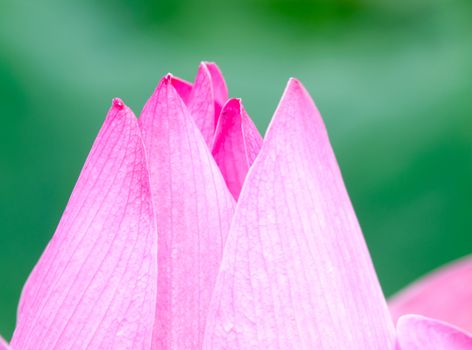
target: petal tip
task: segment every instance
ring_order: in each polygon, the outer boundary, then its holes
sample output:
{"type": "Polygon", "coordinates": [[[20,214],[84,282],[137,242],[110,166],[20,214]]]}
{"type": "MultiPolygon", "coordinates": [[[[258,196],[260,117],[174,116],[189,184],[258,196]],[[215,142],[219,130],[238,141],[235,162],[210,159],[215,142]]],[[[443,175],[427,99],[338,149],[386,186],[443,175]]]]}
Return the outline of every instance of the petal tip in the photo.
{"type": "Polygon", "coordinates": [[[172,81],[173,77],[173,76],[170,72],[166,74],[162,79],[163,82],[168,83],[172,81]]]}
{"type": "Polygon", "coordinates": [[[124,101],[123,103],[122,99],[116,97],[112,99],[112,104],[113,108],[117,109],[118,110],[122,110],[125,106],[124,101]]]}
{"type": "MultiPolygon", "coordinates": [[[[201,61],[199,65],[198,71],[203,70],[208,75],[209,79],[211,76],[209,66],[213,63],[206,61],[201,61]]],[[[197,73],[198,75],[198,72],[197,73]]]]}
{"type": "Polygon", "coordinates": [[[241,98],[230,98],[229,101],[228,99],[222,109],[222,114],[228,114],[230,110],[231,111],[235,110],[239,110],[243,108],[241,98]]]}
{"type": "Polygon", "coordinates": [[[302,90],[306,90],[300,80],[294,77],[290,77],[287,83],[286,91],[287,90],[297,90],[301,89],[302,90]]]}
{"type": "Polygon", "coordinates": [[[162,77],[156,87],[152,95],[150,100],[153,100],[154,98],[158,98],[160,91],[175,91],[178,97],[179,95],[174,87],[174,83],[178,84],[180,80],[181,79],[175,77],[169,72],[162,77]]]}
{"type": "Polygon", "coordinates": [[[116,97],[112,99],[112,104],[108,113],[107,118],[110,121],[118,119],[124,118],[132,120],[136,120],[136,118],[134,114],[131,109],[127,106],[121,98],[116,97]]]}

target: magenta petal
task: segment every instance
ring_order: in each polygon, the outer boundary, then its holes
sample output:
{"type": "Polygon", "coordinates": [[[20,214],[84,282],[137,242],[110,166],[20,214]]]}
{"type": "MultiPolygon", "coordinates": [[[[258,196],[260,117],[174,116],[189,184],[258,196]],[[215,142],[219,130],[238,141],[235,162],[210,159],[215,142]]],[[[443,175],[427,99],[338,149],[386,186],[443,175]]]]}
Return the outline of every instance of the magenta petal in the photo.
{"type": "Polygon", "coordinates": [[[184,104],[169,81],[168,75],[162,80],[144,108],[140,118],[144,141],[148,152],[153,196],[157,219],[159,252],[158,253],[158,296],[155,329],[153,340],[153,349],[197,349],[201,346],[207,310],[221,259],[223,247],[227,234],[234,209],[234,201],[224,182],[223,178],[202,137],[184,104]]]}
{"type": "Polygon", "coordinates": [[[240,196],[228,238],[209,313],[204,345],[204,349],[310,349],[389,350],[394,348],[394,327],[359,226],[347,193],[321,117],[309,95],[297,80],[291,79],[276,111],[259,154],[250,170],[240,196]]]}
{"type": "Polygon", "coordinates": [[[180,78],[172,76],[171,78],[171,82],[174,88],[178,93],[181,98],[184,102],[186,104],[188,104],[193,86],[192,84],[180,78]]]}
{"type": "Polygon", "coordinates": [[[390,300],[389,305],[394,320],[397,320],[401,315],[410,313],[419,314],[447,322],[455,325],[472,333],[472,257],[469,257],[444,267],[436,271],[408,287],[399,293],[390,300]]]}
{"type": "Polygon", "coordinates": [[[216,64],[212,63],[203,62],[199,67],[195,80],[192,91],[189,98],[188,107],[190,113],[193,117],[198,128],[202,134],[204,139],[209,147],[213,140],[217,119],[223,104],[225,103],[228,97],[228,93],[224,79],[216,64]]]}
{"type": "Polygon", "coordinates": [[[397,325],[398,340],[399,346],[401,350],[468,350],[472,349],[472,335],[468,334],[453,326],[440,321],[416,315],[406,315],[399,318],[397,325]]]}
{"type": "Polygon", "coordinates": [[[155,306],[157,273],[157,237],[144,150],[137,121],[132,112],[119,99],[115,99],[104,124],[95,142],[74,189],[56,232],[29,278],[23,290],[18,315],[17,325],[12,341],[12,346],[17,349],[141,349],[150,347],[155,306]]]}
{"type": "Polygon", "coordinates": [[[203,62],[202,64],[207,67],[211,77],[214,97],[215,113],[215,125],[217,125],[217,120],[220,114],[222,108],[228,99],[228,89],[225,80],[221,71],[217,65],[213,62],[203,62]]]}
{"type": "Polygon", "coordinates": [[[230,99],[222,109],[215,134],[212,151],[213,156],[221,171],[225,179],[227,185],[234,198],[237,200],[247,173],[249,168],[254,161],[262,145],[262,138],[253,122],[247,114],[240,100],[238,99],[230,99]]]}

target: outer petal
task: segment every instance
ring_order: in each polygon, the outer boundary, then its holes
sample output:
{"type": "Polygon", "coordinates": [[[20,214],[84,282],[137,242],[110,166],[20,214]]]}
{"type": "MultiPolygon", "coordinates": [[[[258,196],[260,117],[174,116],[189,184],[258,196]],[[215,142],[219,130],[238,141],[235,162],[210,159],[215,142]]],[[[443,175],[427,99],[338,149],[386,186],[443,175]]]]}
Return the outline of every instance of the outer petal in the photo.
{"type": "Polygon", "coordinates": [[[195,121],[195,122],[208,146],[211,146],[218,117],[221,109],[228,97],[228,93],[224,79],[216,64],[212,63],[202,62],[197,73],[192,91],[189,98],[188,108],[195,121]]]}
{"type": "Polygon", "coordinates": [[[394,331],[391,319],[357,221],[345,188],[320,115],[305,89],[297,80],[290,80],[267,133],[261,150],[249,173],[241,193],[227,242],[209,313],[204,345],[204,349],[313,349],[388,350],[394,347],[394,331]]]}
{"type": "Polygon", "coordinates": [[[472,349],[472,335],[466,333],[453,326],[443,322],[421,316],[413,315],[407,315],[400,317],[397,324],[398,342],[401,350],[468,350],[472,349]]]}
{"type": "Polygon", "coordinates": [[[472,257],[470,256],[443,268],[429,275],[408,287],[392,298],[389,304],[392,315],[395,321],[403,314],[414,313],[438,319],[453,324],[466,330],[472,333],[472,257]]]}
{"type": "Polygon", "coordinates": [[[153,195],[156,212],[159,235],[158,274],[158,296],[153,349],[197,349],[201,346],[208,306],[221,259],[223,247],[228,231],[234,208],[234,201],[201,135],[179,96],[169,82],[171,78],[167,76],[160,83],[155,92],[144,107],[140,120],[144,141],[148,151],[153,195]]]}
{"type": "Polygon", "coordinates": [[[234,198],[238,199],[242,186],[249,168],[252,164],[260,150],[262,143],[262,138],[253,122],[247,114],[240,99],[230,99],[223,108],[219,119],[212,150],[212,154],[218,165],[225,179],[227,185],[234,198]]]}
{"type": "Polygon", "coordinates": [[[157,267],[157,238],[144,150],[136,119],[131,111],[119,100],[115,99],[113,105],[89,155],[56,232],[29,278],[24,288],[20,303],[17,325],[11,345],[17,349],[146,349],[150,347],[156,295],[157,267]]]}

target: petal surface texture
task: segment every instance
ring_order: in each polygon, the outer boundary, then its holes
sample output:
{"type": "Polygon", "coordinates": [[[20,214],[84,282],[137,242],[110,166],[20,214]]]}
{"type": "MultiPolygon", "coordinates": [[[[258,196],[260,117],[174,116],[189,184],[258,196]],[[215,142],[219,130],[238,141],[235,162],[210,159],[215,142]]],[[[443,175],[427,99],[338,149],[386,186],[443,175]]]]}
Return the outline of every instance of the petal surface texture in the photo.
{"type": "Polygon", "coordinates": [[[354,212],[349,199],[321,117],[309,95],[297,80],[291,78],[270,125],[261,150],[253,165],[243,186],[227,241],[220,271],[211,304],[205,336],[204,349],[313,349],[388,350],[394,347],[394,327],[354,212]]]}
{"type": "Polygon", "coordinates": [[[406,315],[399,318],[397,325],[398,341],[401,350],[472,350],[472,335],[468,334],[453,326],[440,321],[416,315],[406,315]]]}
{"type": "Polygon", "coordinates": [[[208,146],[211,146],[213,139],[218,117],[222,107],[228,98],[228,93],[225,81],[218,67],[213,63],[202,62],[199,67],[191,93],[189,97],[188,108],[195,121],[196,124],[208,146]]]}
{"type": "Polygon", "coordinates": [[[237,200],[249,168],[252,164],[260,150],[262,143],[262,138],[253,122],[247,114],[240,100],[238,99],[230,99],[224,106],[220,115],[213,145],[212,152],[213,156],[219,167],[225,179],[227,185],[234,198],[237,200]]]}
{"type": "Polygon", "coordinates": [[[56,232],[29,278],[22,293],[16,329],[11,343],[13,348],[22,350],[33,349],[149,349],[151,340],[155,306],[157,275],[157,237],[144,150],[139,128],[135,116],[119,99],[115,99],[84,166],[56,232]]]}
{"type": "Polygon", "coordinates": [[[416,282],[392,298],[389,303],[390,309],[395,322],[401,315],[408,314],[418,314],[444,321],[461,328],[472,333],[472,257],[468,257],[446,266],[416,282]]]}
{"type": "Polygon", "coordinates": [[[214,160],[186,107],[172,86],[168,76],[162,80],[144,108],[140,118],[140,124],[149,158],[150,175],[157,220],[159,249],[158,258],[158,294],[155,329],[153,340],[153,349],[197,349],[201,347],[207,311],[220,263],[224,244],[234,210],[234,201],[214,160]]]}

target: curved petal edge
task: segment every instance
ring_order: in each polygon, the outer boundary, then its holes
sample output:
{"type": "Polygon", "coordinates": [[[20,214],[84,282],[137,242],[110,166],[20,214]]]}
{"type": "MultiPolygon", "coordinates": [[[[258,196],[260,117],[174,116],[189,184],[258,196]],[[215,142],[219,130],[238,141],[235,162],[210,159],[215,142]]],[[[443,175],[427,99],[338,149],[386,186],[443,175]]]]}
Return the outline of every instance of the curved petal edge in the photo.
{"type": "Polygon", "coordinates": [[[248,171],[260,150],[262,143],[262,138],[253,122],[246,112],[240,99],[229,99],[222,109],[219,119],[212,148],[212,154],[224,177],[227,185],[234,198],[237,200],[248,171]]]}
{"type": "Polygon", "coordinates": [[[418,314],[444,321],[459,327],[472,333],[472,255],[464,258],[443,267],[410,285],[389,300],[389,307],[395,322],[401,315],[408,314],[418,314]]]}
{"type": "Polygon", "coordinates": [[[220,70],[214,63],[206,62],[202,62],[199,67],[189,98],[188,109],[208,146],[210,147],[213,140],[214,134],[221,108],[228,98],[228,93],[226,84],[220,70]]]}
{"type": "Polygon", "coordinates": [[[13,348],[22,350],[86,348],[90,349],[107,348],[134,349],[150,347],[156,299],[157,267],[157,236],[150,191],[149,177],[141,135],[135,116],[121,100],[115,99],[89,155],[55,233],[27,281],[21,296],[17,324],[11,343],[13,348]]]}
{"type": "Polygon", "coordinates": [[[144,107],[139,120],[144,142],[149,156],[149,166],[154,205],[156,213],[159,236],[157,301],[153,340],[153,349],[197,349],[201,347],[207,311],[220,263],[224,245],[234,210],[234,201],[210,152],[185,105],[169,81],[171,77],[167,76],[162,79],[157,88],[144,107]]]}
{"type": "Polygon", "coordinates": [[[204,349],[312,349],[389,350],[394,348],[395,337],[393,324],[358,223],[347,193],[321,117],[311,98],[300,82],[291,78],[267,132],[262,148],[248,174],[240,195],[231,227],[210,308],[205,335],[204,349]]]}
{"type": "Polygon", "coordinates": [[[400,317],[397,323],[398,344],[401,350],[468,350],[472,349],[472,335],[465,332],[451,325],[441,321],[417,315],[405,315],[400,317]]]}

